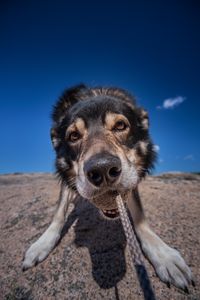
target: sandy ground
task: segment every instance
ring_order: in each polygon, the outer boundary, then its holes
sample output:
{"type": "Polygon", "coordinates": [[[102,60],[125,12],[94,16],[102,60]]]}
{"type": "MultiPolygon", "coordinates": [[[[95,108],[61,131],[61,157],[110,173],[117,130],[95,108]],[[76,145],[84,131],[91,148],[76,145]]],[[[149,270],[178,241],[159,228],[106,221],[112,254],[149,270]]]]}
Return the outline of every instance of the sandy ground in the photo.
{"type": "MultiPolygon", "coordinates": [[[[132,265],[122,226],[119,220],[114,222],[103,219],[96,208],[86,201],[77,201],[75,205],[71,205],[66,220],[63,238],[47,259],[37,266],[23,273],[21,269],[21,263],[24,252],[44,231],[50,222],[56,207],[59,191],[58,182],[52,174],[36,173],[38,174],[13,174],[0,176],[0,232],[1,236],[0,251],[0,299],[131,299],[135,300],[144,299],[135,270],[132,265]]],[[[156,299],[191,299],[195,300],[200,299],[200,205],[199,197],[200,191],[200,176],[188,174],[167,174],[162,176],[149,177],[140,185],[140,190],[147,216],[152,227],[159,236],[166,242],[179,250],[192,270],[196,283],[196,288],[191,287],[189,295],[173,287],[169,288],[157,278],[153,269],[145,259],[145,262],[149,276],[156,295],[156,299]]]]}

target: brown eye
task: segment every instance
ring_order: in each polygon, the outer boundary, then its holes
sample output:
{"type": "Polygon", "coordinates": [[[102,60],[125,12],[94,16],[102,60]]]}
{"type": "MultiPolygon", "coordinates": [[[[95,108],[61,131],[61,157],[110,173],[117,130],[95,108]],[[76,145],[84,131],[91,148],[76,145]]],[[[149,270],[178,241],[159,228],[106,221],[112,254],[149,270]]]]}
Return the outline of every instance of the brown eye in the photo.
{"type": "Polygon", "coordinates": [[[122,131],[126,129],[127,128],[127,124],[122,120],[118,120],[120,121],[117,121],[113,128],[113,130],[120,131],[122,131]]]}
{"type": "Polygon", "coordinates": [[[70,142],[74,143],[80,139],[81,137],[80,133],[78,131],[74,131],[70,133],[69,138],[68,138],[70,142]]]}

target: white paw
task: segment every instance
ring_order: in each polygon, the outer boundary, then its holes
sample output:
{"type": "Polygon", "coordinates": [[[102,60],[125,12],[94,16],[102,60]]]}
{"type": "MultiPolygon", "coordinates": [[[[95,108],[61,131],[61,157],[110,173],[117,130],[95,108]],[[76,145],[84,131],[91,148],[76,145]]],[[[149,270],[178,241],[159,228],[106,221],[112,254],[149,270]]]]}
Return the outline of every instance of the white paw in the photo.
{"type": "Polygon", "coordinates": [[[172,248],[171,248],[162,241],[156,246],[155,244],[152,248],[152,245],[144,246],[144,251],[150,261],[153,265],[157,274],[161,280],[169,285],[172,284],[179,288],[184,289],[187,293],[189,284],[194,284],[191,271],[178,251],[172,248]]]}
{"type": "Polygon", "coordinates": [[[47,231],[34,243],[31,246],[27,251],[25,254],[25,256],[22,265],[22,270],[24,271],[33,266],[34,266],[45,259],[54,247],[56,243],[59,239],[60,235],[56,233],[51,230],[47,229],[47,231]]]}

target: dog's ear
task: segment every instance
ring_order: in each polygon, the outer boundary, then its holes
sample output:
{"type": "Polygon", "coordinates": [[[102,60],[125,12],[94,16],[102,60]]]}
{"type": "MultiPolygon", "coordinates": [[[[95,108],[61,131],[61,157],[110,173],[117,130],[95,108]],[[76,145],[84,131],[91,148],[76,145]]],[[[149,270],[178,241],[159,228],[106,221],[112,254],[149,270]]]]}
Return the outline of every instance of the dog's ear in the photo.
{"type": "Polygon", "coordinates": [[[91,90],[84,85],[85,84],[81,84],[66,90],[64,92],[58,100],[56,104],[53,108],[52,114],[53,124],[52,128],[51,129],[51,137],[52,143],[55,149],[60,145],[61,140],[59,137],[59,130],[63,120],[65,118],[70,107],[80,100],[84,100],[89,95],[90,91],[91,90]]]}
{"type": "Polygon", "coordinates": [[[147,111],[142,108],[138,108],[139,124],[140,122],[139,126],[144,130],[148,130],[149,128],[149,119],[147,111]]]}
{"type": "Polygon", "coordinates": [[[58,127],[62,122],[65,117],[67,112],[70,107],[80,100],[84,100],[86,92],[90,91],[89,90],[84,84],[81,84],[76,86],[65,90],[64,92],[58,100],[54,107],[53,108],[52,117],[54,124],[58,127]]]}

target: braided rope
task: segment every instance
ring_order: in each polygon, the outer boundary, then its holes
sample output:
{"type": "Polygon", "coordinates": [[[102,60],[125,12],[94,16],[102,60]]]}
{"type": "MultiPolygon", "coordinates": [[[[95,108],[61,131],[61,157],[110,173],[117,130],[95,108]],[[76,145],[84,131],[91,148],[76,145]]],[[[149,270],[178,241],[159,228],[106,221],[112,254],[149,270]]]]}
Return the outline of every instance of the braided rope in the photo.
{"type": "Polygon", "coordinates": [[[116,198],[116,200],[122,223],[123,227],[126,237],[133,264],[136,270],[140,284],[141,287],[144,295],[144,299],[147,300],[155,300],[155,297],[146,269],[143,261],[141,249],[130,221],[125,207],[123,201],[120,194],[116,198]]]}

